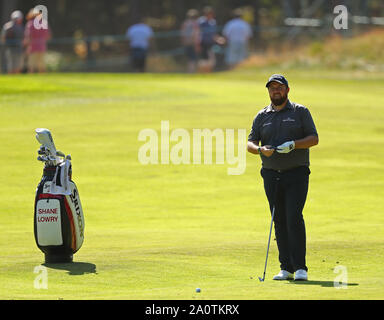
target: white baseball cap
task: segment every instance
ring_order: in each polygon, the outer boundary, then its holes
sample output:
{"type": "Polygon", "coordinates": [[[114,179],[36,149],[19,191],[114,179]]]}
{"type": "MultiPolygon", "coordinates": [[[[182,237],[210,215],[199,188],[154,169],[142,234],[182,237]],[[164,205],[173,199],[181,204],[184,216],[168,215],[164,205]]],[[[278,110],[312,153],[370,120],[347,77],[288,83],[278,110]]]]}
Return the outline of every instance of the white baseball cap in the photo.
{"type": "Polygon", "coordinates": [[[15,10],[17,11],[12,12],[11,16],[11,20],[16,21],[14,20],[22,19],[24,17],[23,13],[19,10],[15,10]]]}

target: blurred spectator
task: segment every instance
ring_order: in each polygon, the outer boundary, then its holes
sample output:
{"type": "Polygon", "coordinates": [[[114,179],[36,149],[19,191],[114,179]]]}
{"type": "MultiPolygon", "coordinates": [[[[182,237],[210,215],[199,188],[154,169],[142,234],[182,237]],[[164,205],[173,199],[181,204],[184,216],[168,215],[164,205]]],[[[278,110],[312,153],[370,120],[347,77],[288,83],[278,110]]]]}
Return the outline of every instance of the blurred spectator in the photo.
{"type": "Polygon", "coordinates": [[[203,10],[204,15],[199,18],[199,24],[201,32],[201,44],[200,42],[201,50],[201,59],[199,63],[201,71],[207,72],[211,72],[215,66],[216,62],[215,54],[212,49],[216,41],[217,36],[218,38],[217,31],[217,26],[216,21],[214,17],[214,11],[212,7],[207,6],[203,10]]]}
{"type": "Polygon", "coordinates": [[[138,22],[140,23],[135,24],[128,28],[126,34],[126,38],[130,40],[131,58],[132,64],[135,71],[141,72],[145,72],[146,68],[146,62],[147,58],[148,50],[150,46],[150,40],[154,34],[152,28],[143,22],[138,22]]]}
{"type": "Polygon", "coordinates": [[[22,12],[17,10],[11,14],[11,21],[7,22],[3,27],[1,34],[1,41],[5,47],[5,53],[6,67],[7,73],[20,73],[23,67],[23,40],[24,34],[23,17],[24,17],[22,12]]]}
{"type": "Polygon", "coordinates": [[[247,58],[248,54],[248,45],[249,39],[253,36],[252,30],[250,25],[242,19],[242,10],[237,8],[234,12],[234,18],[225,24],[223,31],[223,35],[224,35],[226,39],[227,45],[225,56],[225,62],[230,68],[234,66],[242,61],[247,58]]]}
{"type": "Polygon", "coordinates": [[[45,58],[45,54],[47,50],[47,42],[51,37],[51,33],[48,25],[42,26],[40,22],[42,21],[43,17],[39,11],[35,9],[31,9],[27,15],[27,23],[25,29],[25,34],[24,41],[26,48],[28,63],[28,72],[31,73],[36,73],[34,72],[42,73],[46,71],[45,58]]]}
{"type": "Polygon", "coordinates": [[[185,53],[188,59],[188,72],[191,73],[195,72],[197,69],[198,54],[200,53],[200,29],[198,21],[198,11],[194,9],[188,10],[186,19],[183,23],[181,29],[181,40],[183,45],[185,49],[185,53]]]}

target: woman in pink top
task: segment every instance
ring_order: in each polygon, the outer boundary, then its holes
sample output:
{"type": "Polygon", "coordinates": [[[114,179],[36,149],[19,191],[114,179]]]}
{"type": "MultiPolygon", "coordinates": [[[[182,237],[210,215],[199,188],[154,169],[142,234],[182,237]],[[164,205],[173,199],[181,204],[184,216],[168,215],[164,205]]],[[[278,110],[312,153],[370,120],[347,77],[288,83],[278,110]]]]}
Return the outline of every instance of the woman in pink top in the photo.
{"type": "Polygon", "coordinates": [[[31,9],[26,17],[28,21],[25,27],[25,34],[24,43],[27,49],[26,51],[28,58],[28,72],[31,73],[37,72],[41,73],[46,71],[45,64],[45,53],[47,49],[47,41],[51,38],[51,34],[47,24],[45,27],[41,22],[42,20],[42,14],[34,9],[31,9]]]}

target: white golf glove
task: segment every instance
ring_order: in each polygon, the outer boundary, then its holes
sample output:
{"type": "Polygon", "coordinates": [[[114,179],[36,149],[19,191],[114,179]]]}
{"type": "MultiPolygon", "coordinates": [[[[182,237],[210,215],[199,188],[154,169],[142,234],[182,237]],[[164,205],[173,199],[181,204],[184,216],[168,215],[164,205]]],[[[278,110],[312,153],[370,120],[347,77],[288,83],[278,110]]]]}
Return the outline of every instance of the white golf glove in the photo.
{"type": "Polygon", "coordinates": [[[276,151],[279,153],[288,153],[292,151],[295,147],[295,142],[293,141],[289,141],[279,145],[276,149],[276,151]]]}

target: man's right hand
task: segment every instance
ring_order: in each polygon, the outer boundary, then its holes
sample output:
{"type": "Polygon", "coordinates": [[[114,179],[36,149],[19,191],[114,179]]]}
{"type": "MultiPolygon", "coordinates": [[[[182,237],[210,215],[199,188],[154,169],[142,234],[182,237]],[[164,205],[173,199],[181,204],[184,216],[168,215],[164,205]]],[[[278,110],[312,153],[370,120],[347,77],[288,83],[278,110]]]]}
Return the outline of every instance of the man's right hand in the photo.
{"type": "Polygon", "coordinates": [[[270,149],[273,147],[270,145],[266,145],[261,147],[260,146],[260,150],[263,155],[267,157],[273,156],[271,155],[274,153],[274,149],[270,149]]]}
{"type": "Polygon", "coordinates": [[[247,151],[253,154],[260,154],[260,151],[264,156],[269,157],[274,153],[274,149],[271,145],[259,146],[259,141],[248,141],[247,144],[247,151]]]}

